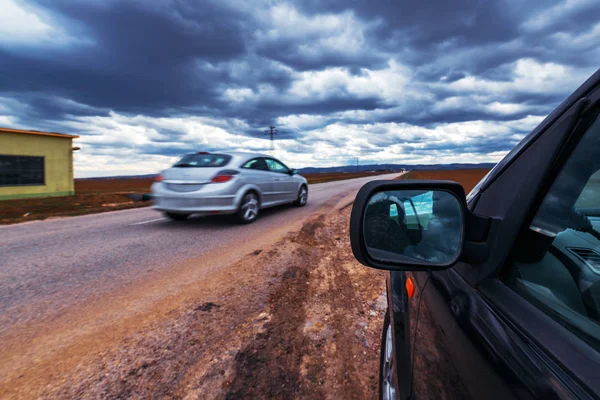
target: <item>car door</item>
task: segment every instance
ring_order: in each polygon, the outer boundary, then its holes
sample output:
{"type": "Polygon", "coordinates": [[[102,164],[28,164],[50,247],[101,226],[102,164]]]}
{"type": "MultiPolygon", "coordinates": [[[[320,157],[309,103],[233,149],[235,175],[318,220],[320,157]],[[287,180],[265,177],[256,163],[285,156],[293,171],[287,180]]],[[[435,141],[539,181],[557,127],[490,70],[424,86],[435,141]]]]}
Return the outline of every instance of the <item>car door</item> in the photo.
{"type": "Polygon", "coordinates": [[[388,283],[390,308],[398,367],[398,391],[401,398],[498,398],[598,398],[600,391],[598,372],[600,365],[600,323],[598,318],[600,301],[600,232],[600,153],[599,88],[600,76],[597,72],[512,151],[469,195],[469,208],[487,224],[466,243],[462,260],[449,270],[410,272],[391,271],[388,283]],[[408,280],[416,289],[411,299],[406,290],[408,280]]]}
{"type": "Polygon", "coordinates": [[[274,197],[279,203],[289,202],[295,200],[297,195],[297,185],[291,174],[289,169],[281,162],[273,158],[266,158],[265,160],[270,171],[271,171],[272,175],[274,197]]]}
{"type": "Polygon", "coordinates": [[[247,183],[255,185],[261,190],[261,206],[267,206],[272,205],[275,201],[275,197],[274,193],[272,175],[263,157],[258,157],[247,161],[241,167],[244,171],[244,178],[247,183]]]}

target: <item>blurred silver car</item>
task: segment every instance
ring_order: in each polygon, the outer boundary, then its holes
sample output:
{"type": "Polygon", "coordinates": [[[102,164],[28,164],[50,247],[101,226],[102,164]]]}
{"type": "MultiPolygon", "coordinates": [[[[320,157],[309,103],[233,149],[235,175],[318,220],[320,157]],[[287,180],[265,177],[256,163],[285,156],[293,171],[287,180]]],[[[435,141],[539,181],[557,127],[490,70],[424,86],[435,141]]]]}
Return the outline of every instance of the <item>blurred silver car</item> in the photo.
{"type": "Polygon", "coordinates": [[[307,203],[308,187],[306,179],[287,167],[280,161],[267,155],[248,153],[214,153],[200,152],[186,155],[174,165],[160,174],[151,188],[154,209],[164,212],[167,217],[176,220],[183,220],[192,214],[235,214],[241,223],[250,223],[256,219],[260,209],[288,203],[301,207],[307,203]]]}

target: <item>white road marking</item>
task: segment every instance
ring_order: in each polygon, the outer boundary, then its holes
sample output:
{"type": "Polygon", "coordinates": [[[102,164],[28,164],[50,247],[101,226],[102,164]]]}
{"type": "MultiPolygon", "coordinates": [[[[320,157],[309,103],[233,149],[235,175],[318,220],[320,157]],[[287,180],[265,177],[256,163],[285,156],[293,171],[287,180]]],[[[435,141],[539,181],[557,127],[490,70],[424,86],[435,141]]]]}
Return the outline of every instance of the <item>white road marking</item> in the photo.
{"type": "Polygon", "coordinates": [[[137,225],[141,225],[150,223],[164,220],[167,218],[159,218],[157,219],[156,219],[145,221],[134,223],[129,225],[132,226],[137,225]]]}

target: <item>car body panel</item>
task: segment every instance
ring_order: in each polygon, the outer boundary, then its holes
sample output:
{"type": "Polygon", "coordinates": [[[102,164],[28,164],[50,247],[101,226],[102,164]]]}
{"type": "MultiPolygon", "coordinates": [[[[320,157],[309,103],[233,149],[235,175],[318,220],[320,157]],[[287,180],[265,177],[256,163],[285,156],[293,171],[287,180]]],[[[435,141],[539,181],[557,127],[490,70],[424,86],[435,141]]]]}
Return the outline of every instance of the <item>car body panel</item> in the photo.
{"type": "Polygon", "coordinates": [[[301,176],[256,169],[242,168],[248,161],[255,159],[273,158],[265,155],[253,153],[223,153],[231,156],[231,160],[224,166],[215,168],[209,167],[194,168],[190,167],[169,168],[162,173],[163,180],[152,185],[151,189],[153,196],[153,208],[159,211],[175,213],[191,213],[204,215],[217,213],[224,214],[232,214],[237,212],[244,194],[252,191],[257,193],[261,208],[269,207],[294,202],[302,185],[307,185],[306,179],[301,176]],[[230,181],[222,183],[211,183],[212,179],[219,173],[224,170],[237,172],[230,181]]]}
{"type": "MultiPolygon", "coordinates": [[[[295,179],[296,175],[292,175],[285,173],[273,171],[269,171],[268,173],[271,174],[271,178],[274,183],[273,188],[273,196],[277,201],[281,202],[285,202],[294,201],[297,197],[298,192],[300,187],[296,178],[295,179]]],[[[285,166],[282,162],[271,157],[266,158],[273,160],[285,166]]]]}
{"type": "Polygon", "coordinates": [[[259,199],[263,207],[267,207],[276,203],[277,199],[273,196],[274,188],[272,177],[270,172],[261,170],[243,169],[243,172],[239,178],[242,184],[252,186],[256,190],[259,195],[259,199]]]}
{"type": "Polygon", "coordinates": [[[594,398],[579,383],[522,331],[514,326],[489,304],[485,297],[466,283],[462,277],[452,270],[434,272],[391,272],[389,282],[396,282],[388,286],[396,299],[406,297],[406,291],[401,283],[408,275],[415,283],[415,294],[405,306],[409,313],[400,311],[397,299],[394,305],[394,336],[397,360],[405,359],[404,364],[398,363],[398,379],[400,398],[409,398],[408,393],[414,398],[421,399],[537,399],[557,399],[594,398]],[[405,324],[398,322],[411,320],[410,338],[406,338],[405,324]]]}

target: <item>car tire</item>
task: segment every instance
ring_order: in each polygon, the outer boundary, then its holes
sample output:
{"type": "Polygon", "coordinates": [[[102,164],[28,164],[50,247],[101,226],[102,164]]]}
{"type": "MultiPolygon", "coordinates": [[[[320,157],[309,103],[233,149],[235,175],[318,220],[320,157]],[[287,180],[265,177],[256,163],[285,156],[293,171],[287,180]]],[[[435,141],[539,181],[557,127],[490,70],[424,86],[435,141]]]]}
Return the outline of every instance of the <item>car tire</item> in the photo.
{"type": "Polygon", "coordinates": [[[187,219],[190,215],[191,214],[173,213],[169,212],[165,212],[164,215],[168,218],[175,221],[182,221],[187,219]]]}
{"type": "Polygon", "coordinates": [[[393,331],[390,322],[389,308],[385,313],[383,328],[380,355],[379,389],[379,399],[382,400],[396,399],[397,392],[396,381],[394,378],[396,366],[395,365],[395,353],[393,347],[393,331]]]}
{"type": "Polygon", "coordinates": [[[302,185],[299,190],[297,199],[296,200],[293,204],[297,207],[302,207],[306,205],[308,196],[308,190],[306,186],[302,185]]]}
{"type": "Polygon", "coordinates": [[[240,203],[236,216],[239,223],[244,224],[248,224],[254,222],[258,216],[260,208],[260,202],[258,196],[255,192],[251,191],[244,194],[240,203]]]}

